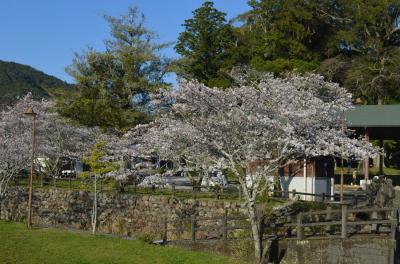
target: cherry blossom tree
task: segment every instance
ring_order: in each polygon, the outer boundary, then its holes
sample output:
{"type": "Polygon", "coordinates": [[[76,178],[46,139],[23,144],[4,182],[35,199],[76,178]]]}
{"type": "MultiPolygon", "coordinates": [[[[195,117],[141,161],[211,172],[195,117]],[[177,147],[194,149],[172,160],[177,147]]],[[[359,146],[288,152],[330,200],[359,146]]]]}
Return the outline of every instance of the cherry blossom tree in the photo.
{"type": "Polygon", "coordinates": [[[62,159],[76,160],[84,156],[93,144],[100,131],[94,128],[79,127],[72,125],[69,121],[62,118],[58,115],[54,108],[54,102],[47,100],[37,101],[33,100],[32,95],[28,94],[20,99],[15,105],[6,109],[0,113],[0,164],[1,186],[0,194],[4,194],[9,181],[27,167],[30,160],[32,124],[32,119],[23,115],[30,106],[38,113],[36,125],[36,157],[42,158],[40,163],[44,163],[46,170],[52,177],[60,174],[62,159]]]}
{"type": "Polygon", "coordinates": [[[322,156],[332,156],[362,158],[375,155],[377,151],[367,142],[349,137],[350,132],[345,126],[343,112],[351,107],[351,95],[343,88],[334,83],[324,81],[322,77],[317,75],[300,76],[296,75],[289,75],[283,78],[277,78],[269,74],[261,74],[252,79],[246,74],[237,76],[238,85],[226,90],[207,87],[195,81],[182,81],[179,90],[164,91],[161,98],[173,103],[169,111],[164,111],[151,125],[143,140],[144,149],[154,152],[165,160],[186,160],[185,165],[205,168],[212,167],[220,169],[229,169],[237,178],[242,188],[251,225],[256,257],[261,259],[267,250],[263,249],[259,221],[256,212],[256,200],[266,187],[266,176],[273,174],[284,165],[300,159],[322,156]],[[249,167],[256,161],[260,161],[255,169],[249,167]]]}
{"type": "Polygon", "coordinates": [[[1,211],[1,203],[4,198],[10,182],[24,169],[28,167],[30,154],[29,150],[30,142],[27,133],[19,135],[14,132],[17,130],[24,131],[30,131],[24,125],[20,123],[14,118],[11,118],[13,113],[7,112],[1,112],[0,115],[0,213],[1,211]]]}

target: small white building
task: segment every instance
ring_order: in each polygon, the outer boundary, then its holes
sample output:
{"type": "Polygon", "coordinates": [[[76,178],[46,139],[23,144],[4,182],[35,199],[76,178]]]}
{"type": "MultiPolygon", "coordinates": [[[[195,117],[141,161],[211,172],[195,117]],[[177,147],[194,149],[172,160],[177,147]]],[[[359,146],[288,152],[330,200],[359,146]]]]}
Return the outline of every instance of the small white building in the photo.
{"type": "MultiPolygon", "coordinates": [[[[315,194],[321,196],[304,195],[300,195],[301,200],[320,201],[323,194],[329,196],[334,194],[334,159],[330,157],[319,157],[317,158],[303,160],[284,166],[279,172],[279,177],[282,191],[284,196],[288,197],[291,196],[294,190],[300,193],[315,194]]],[[[254,169],[261,163],[259,162],[253,162],[251,166],[250,170],[254,169]]],[[[274,182],[274,177],[270,175],[269,179],[274,182]]]]}

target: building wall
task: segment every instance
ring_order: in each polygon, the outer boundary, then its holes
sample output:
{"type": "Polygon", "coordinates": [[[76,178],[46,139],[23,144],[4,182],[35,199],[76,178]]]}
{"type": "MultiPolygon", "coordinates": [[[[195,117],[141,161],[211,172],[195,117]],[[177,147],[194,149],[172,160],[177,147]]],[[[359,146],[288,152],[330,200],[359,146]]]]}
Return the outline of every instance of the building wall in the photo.
{"type": "MultiPolygon", "coordinates": [[[[292,177],[286,176],[280,177],[281,185],[282,190],[285,192],[286,196],[290,196],[291,193],[294,189],[297,192],[311,193],[316,194],[320,194],[324,193],[327,195],[333,195],[334,180],[333,178],[317,177],[300,177],[294,176],[292,177]]],[[[304,200],[314,200],[318,201],[319,197],[315,198],[311,196],[302,196],[301,198],[304,200]]],[[[274,180],[272,176],[268,180],[273,181],[274,180]]]]}

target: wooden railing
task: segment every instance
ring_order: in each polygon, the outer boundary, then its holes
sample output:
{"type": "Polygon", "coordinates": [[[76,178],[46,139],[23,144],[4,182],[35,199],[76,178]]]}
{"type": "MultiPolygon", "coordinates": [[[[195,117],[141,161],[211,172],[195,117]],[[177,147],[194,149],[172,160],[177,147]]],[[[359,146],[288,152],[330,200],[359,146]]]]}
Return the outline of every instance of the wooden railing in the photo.
{"type": "Polygon", "coordinates": [[[346,238],[349,234],[348,230],[350,226],[371,226],[374,231],[378,233],[380,232],[380,226],[385,225],[390,227],[389,231],[394,239],[399,221],[398,219],[397,208],[375,208],[353,209],[348,209],[348,205],[342,205],[342,208],[338,210],[333,210],[328,207],[328,209],[323,211],[305,212],[300,212],[297,216],[295,223],[287,223],[283,225],[289,229],[294,228],[296,229],[297,239],[305,239],[304,229],[314,227],[325,227],[325,232],[329,234],[333,234],[332,227],[335,226],[340,226],[340,238],[346,238]],[[369,220],[356,219],[356,215],[361,213],[368,216],[369,220]],[[325,221],[311,221],[309,220],[316,216],[316,218],[323,217],[325,221]],[[377,219],[380,213],[381,219],[377,219]],[[350,215],[353,220],[349,220],[350,215]]]}
{"type": "MultiPolygon", "coordinates": [[[[300,240],[309,237],[315,236],[338,235],[342,238],[346,238],[350,235],[360,233],[361,228],[356,231],[349,232],[350,227],[362,227],[369,226],[370,232],[379,233],[389,233],[394,240],[395,238],[399,222],[398,217],[397,208],[377,208],[349,209],[347,205],[342,205],[341,209],[333,209],[329,207],[325,210],[321,211],[300,212],[296,216],[295,221],[288,221],[281,226],[285,229],[285,235],[280,238],[287,237],[291,239],[293,230],[297,231],[295,237],[300,240]],[[307,235],[305,231],[311,229],[321,227],[319,234],[314,231],[307,235]],[[364,220],[356,217],[360,214],[364,216],[364,220]],[[386,227],[386,231],[381,229],[382,225],[386,227]],[[339,227],[334,230],[335,225],[339,227]]],[[[162,238],[163,243],[173,240],[188,240],[194,242],[201,240],[198,236],[199,232],[205,231],[210,233],[215,230],[218,236],[212,238],[224,241],[231,239],[228,232],[236,230],[246,230],[250,231],[251,227],[247,216],[241,215],[233,216],[229,216],[226,209],[224,213],[221,217],[204,217],[202,218],[195,216],[188,218],[180,218],[172,220],[163,219],[162,238]],[[182,235],[186,231],[191,235],[185,239],[182,239],[182,235]],[[214,222],[202,226],[198,224],[204,221],[214,222]],[[235,221],[243,221],[239,226],[235,221]],[[172,233],[176,234],[172,240],[172,233]]],[[[251,238],[251,231],[247,237],[241,237],[241,239],[247,239],[251,238]]],[[[264,233],[262,237],[266,238],[264,233]]],[[[267,226],[265,230],[269,230],[267,226]]]]}
{"type": "MultiPolygon", "coordinates": [[[[304,196],[319,197],[321,202],[327,202],[331,200],[332,199],[338,199],[340,198],[340,194],[328,195],[323,192],[319,194],[314,193],[310,193],[298,192],[295,189],[289,192],[286,192],[286,194],[289,194],[293,197],[299,196],[297,195],[304,196]]],[[[357,205],[361,200],[366,199],[366,195],[364,194],[352,194],[344,193],[343,195],[344,199],[352,202],[352,204],[357,205]]]]}
{"type": "Polygon", "coordinates": [[[249,217],[241,215],[233,216],[229,216],[227,211],[225,208],[224,214],[220,217],[198,217],[194,215],[189,218],[180,218],[172,220],[169,220],[165,218],[163,219],[162,238],[162,242],[164,243],[170,240],[170,234],[175,232],[175,240],[183,240],[181,236],[186,231],[190,231],[190,241],[194,242],[199,240],[198,235],[199,231],[205,231],[209,232],[216,231],[219,235],[218,239],[225,241],[231,238],[228,235],[229,231],[238,230],[250,230],[250,224],[235,225],[234,221],[247,221],[249,217]],[[204,222],[206,221],[212,221],[213,225],[199,226],[199,222],[204,222]],[[177,227],[169,228],[170,224],[177,227]],[[190,228],[189,230],[185,230],[185,226],[190,228]],[[184,224],[189,222],[189,226],[184,224]]]}

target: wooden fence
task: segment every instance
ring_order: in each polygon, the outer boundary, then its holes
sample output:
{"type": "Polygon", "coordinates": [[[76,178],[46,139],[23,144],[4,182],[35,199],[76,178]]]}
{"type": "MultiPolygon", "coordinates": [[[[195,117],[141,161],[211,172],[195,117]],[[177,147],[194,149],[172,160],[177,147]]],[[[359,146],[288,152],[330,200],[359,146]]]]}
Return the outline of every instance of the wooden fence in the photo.
{"type": "MultiPolygon", "coordinates": [[[[295,189],[289,192],[286,192],[286,195],[289,195],[293,198],[297,196],[308,196],[320,198],[318,202],[325,202],[338,201],[340,198],[340,194],[328,195],[323,192],[319,194],[307,193],[301,192],[297,192],[295,189]]],[[[351,194],[347,193],[343,193],[344,200],[356,206],[362,201],[366,201],[367,197],[366,194],[353,193],[351,194]]]]}
{"type": "MultiPolygon", "coordinates": [[[[370,232],[381,233],[383,232],[390,233],[394,239],[399,224],[398,215],[398,208],[375,208],[353,209],[349,209],[347,205],[342,205],[341,209],[333,210],[330,208],[322,211],[300,212],[296,218],[296,222],[287,223],[283,226],[289,229],[288,234],[290,238],[292,228],[296,228],[296,233],[297,239],[305,239],[304,229],[309,228],[322,227],[324,231],[321,232],[332,236],[335,232],[332,227],[336,226],[340,227],[340,238],[346,238],[349,234],[363,233],[361,227],[370,226],[370,232]],[[388,227],[386,231],[379,229],[384,226],[388,227]],[[350,227],[354,229],[352,232],[348,232],[350,227]],[[320,219],[324,219],[321,222],[320,219]]],[[[312,231],[312,236],[316,236],[316,231],[312,231]]]]}
{"type": "MultiPolygon", "coordinates": [[[[347,205],[342,205],[341,209],[332,210],[329,206],[326,210],[318,211],[302,212],[298,213],[293,221],[289,219],[281,225],[272,227],[279,228],[283,228],[284,236],[261,234],[264,239],[272,238],[296,238],[300,240],[312,237],[320,237],[338,235],[343,239],[355,234],[376,233],[388,233],[395,240],[399,222],[398,217],[398,208],[375,208],[349,209],[347,205]],[[369,227],[369,232],[364,231],[361,227],[369,227]],[[295,235],[292,234],[295,230],[295,235]],[[334,228],[335,226],[340,228],[334,228]]],[[[172,220],[163,219],[162,238],[162,242],[177,240],[188,240],[194,242],[199,241],[198,233],[202,231],[210,232],[215,231],[218,235],[215,239],[226,241],[233,238],[229,236],[229,231],[240,230],[245,230],[250,231],[251,227],[247,217],[243,215],[233,216],[229,216],[225,209],[225,213],[219,217],[209,217],[201,218],[194,216],[187,218],[180,218],[172,220]],[[201,221],[213,221],[213,225],[199,226],[201,221]],[[181,235],[186,231],[190,233],[190,238],[182,239],[181,235]],[[238,226],[234,221],[242,221],[238,226]],[[171,234],[179,234],[174,236],[172,238],[171,234]],[[246,225],[242,222],[246,220],[246,225]],[[190,223],[186,226],[184,223],[190,223]]],[[[270,231],[267,225],[260,230],[270,231]]],[[[251,238],[251,231],[248,236],[239,239],[247,239],[251,238]]]]}
{"type": "Polygon", "coordinates": [[[169,220],[165,218],[163,219],[162,238],[162,242],[165,243],[171,240],[182,240],[182,234],[186,231],[189,231],[190,235],[190,241],[195,242],[202,239],[198,237],[199,232],[204,231],[208,233],[215,231],[218,235],[217,239],[224,241],[231,239],[229,236],[229,231],[240,230],[250,230],[251,228],[250,224],[245,224],[241,223],[240,225],[234,222],[241,221],[248,221],[248,217],[243,215],[229,216],[226,208],[223,215],[219,217],[198,217],[194,215],[189,218],[180,218],[172,220],[169,220]],[[200,226],[199,223],[206,221],[211,221],[214,223],[212,225],[200,226]],[[173,233],[175,239],[170,239],[173,233]],[[185,226],[188,227],[190,230],[185,230],[185,226]],[[189,225],[185,225],[185,223],[189,223],[189,225]],[[172,228],[168,228],[172,225],[172,228]]]}

